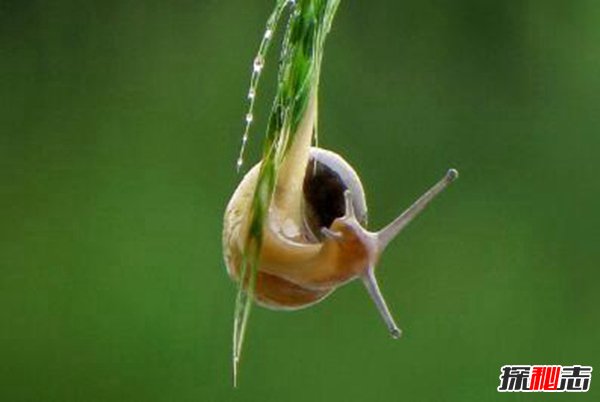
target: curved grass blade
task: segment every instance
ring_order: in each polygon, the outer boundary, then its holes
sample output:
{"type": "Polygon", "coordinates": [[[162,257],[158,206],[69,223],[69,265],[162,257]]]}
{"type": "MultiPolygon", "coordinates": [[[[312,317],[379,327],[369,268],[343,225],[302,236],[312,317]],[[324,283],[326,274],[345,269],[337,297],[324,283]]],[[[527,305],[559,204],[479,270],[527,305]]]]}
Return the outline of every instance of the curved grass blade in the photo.
{"type": "MultiPolygon", "coordinates": [[[[277,90],[268,123],[263,148],[263,155],[250,212],[250,228],[243,252],[243,261],[238,286],[234,316],[233,345],[233,371],[234,387],[238,382],[238,374],[242,348],[254,295],[263,228],[273,196],[277,180],[277,173],[288,148],[294,139],[295,131],[303,117],[308,105],[310,96],[318,91],[319,76],[325,39],[330,29],[332,20],[340,0],[298,0],[287,2],[278,1],[269,21],[277,22],[286,4],[293,5],[284,37],[281,51],[277,90]]],[[[243,164],[243,155],[249,124],[252,120],[248,118],[240,157],[238,161],[238,167],[243,164]]],[[[264,57],[269,44],[264,37],[258,55],[264,57]]],[[[255,89],[260,75],[254,69],[251,87],[255,89]]],[[[255,95],[254,91],[251,101],[251,111],[255,95]]]]}

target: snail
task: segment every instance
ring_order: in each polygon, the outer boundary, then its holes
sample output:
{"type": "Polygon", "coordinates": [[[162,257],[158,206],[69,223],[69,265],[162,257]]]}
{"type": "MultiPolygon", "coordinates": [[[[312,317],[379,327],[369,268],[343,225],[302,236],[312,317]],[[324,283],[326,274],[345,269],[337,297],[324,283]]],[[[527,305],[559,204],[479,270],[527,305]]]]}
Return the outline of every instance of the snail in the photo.
{"type": "MultiPolygon", "coordinates": [[[[263,227],[263,238],[258,258],[254,297],[258,304],[271,309],[296,310],[310,306],[321,301],[339,287],[355,279],[362,281],[392,336],[397,339],[401,334],[380,291],[375,275],[378,260],[388,244],[443,190],[458,177],[458,172],[450,168],[445,176],[388,225],[378,231],[367,230],[367,207],[365,194],[359,175],[341,156],[331,151],[311,146],[316,118],[316,93],[312,93],[307,110],[281,163],[273,195],[263,227]]],[[[224,258],[229,276],[235,281],[239,281],[244,248],[249,228],[251,202],[255,189],[260,167],[260,161],[243,178],[226,207],[224,222],[223,240],[224,258]]]]}

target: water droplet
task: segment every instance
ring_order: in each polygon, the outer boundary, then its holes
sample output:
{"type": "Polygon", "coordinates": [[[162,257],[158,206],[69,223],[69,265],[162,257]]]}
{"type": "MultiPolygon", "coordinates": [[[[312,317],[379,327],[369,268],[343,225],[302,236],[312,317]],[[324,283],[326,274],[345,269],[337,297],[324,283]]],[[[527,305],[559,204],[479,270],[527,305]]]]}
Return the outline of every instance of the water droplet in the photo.
{"type": "Polygon", "coordinates": [[[261,56],[257,56],[254,60],[253,66],[254,72],[258,72],[257,73],[261,71],[264,65],[264,62],[262,57],[261,56]]]}
{"type": "Polygon", "coordinates": [[[245,118],[245,119],[247,123],[251,123],[253,121],[253,117],[252,113],[248,113],[245,118]]]}
{"type": "Polygon", "coordinates": [[[248,93],[248,99],[252,100],[253,99],[255,98],[256,92],[254,88],[251,88],[248,93]]]}
{"type": "Polygon", "coordinates": [[[266,39],[270,39],[271,38],[273,33],[272,29],[267,29],[265,32],[264,36],[266,39]]]}
{"type": "Polygon", "coordinates": [[[248,140],[248,136],[249,135],[245,134],[242,139],[242,143],[245,144],[246,144],[248,140]]]}
{"type": "Polygon", "coordinates": [[[243,164],[243,160],[240,156],[240,158],[238,158],[236,165],[238,170],[240,169],[243,164]]]}

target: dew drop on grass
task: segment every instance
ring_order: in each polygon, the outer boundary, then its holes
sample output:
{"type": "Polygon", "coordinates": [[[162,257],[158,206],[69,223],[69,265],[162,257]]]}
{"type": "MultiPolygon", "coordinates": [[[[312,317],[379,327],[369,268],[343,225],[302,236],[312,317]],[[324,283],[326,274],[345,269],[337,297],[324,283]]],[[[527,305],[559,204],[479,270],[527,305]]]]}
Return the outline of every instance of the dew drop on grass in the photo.
{"type": "Polygon", "coordinates": [[[253,120],[253,110],[257,92],[257,88],[260,77],[265,64],[265,58],[270,44],[273,37],[280,17],[282,13],[287,6],[295,6],[297,1],[291,0],[277,0],[277,4],[267,22],[265,30],[256,56],[253,61],[252,68],[252,72],[250,86],[247,96],[249,103],[248,111],[245,117],[245,127],[240,150],[239,157],[236,164],[238,172],[243,164],[243,158],[249,134],[250,127],[253,120]]]}
{"type": "Polygon", "coordinates": [[[260,55],[254,59],[253,68],[254,72],[259,73],[263,69],[264,65],[264,61],[262,56],[260,55]]]}

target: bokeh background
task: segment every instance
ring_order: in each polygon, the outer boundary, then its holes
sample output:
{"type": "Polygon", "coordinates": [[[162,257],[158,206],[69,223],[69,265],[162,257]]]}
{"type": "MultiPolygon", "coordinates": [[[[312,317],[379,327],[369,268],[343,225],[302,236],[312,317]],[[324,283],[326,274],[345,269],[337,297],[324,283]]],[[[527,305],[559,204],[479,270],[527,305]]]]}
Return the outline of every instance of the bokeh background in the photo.
{"type": "MultiPolygon", "coordinates": [[[[223,210],[240,177],[234,168],[240,142],[251,63],[273,0],[190,1],[4,1],[0,2],[0,401],[394,401],[599,400],[598,373],[588,394],[503,395],[496,392],[503,364],[588,364],[600,370],[599,292],[600,8],[599,1],[342,1],[326,50],[321,90],[320,144],[344,155],[360,173],[369,199],[371,227],[386,224],[452,166],[460,170],[461,178],[386,251],[378,270],[382,289],[405,335],[392,341],[360,283],[350,284],[319,305],[292,314],[254,308],[243,358],[239,390],[232,389],[230,370],[232,315],[236,288],[225,273],[220,242],[223,210]]],[[[256,162],[274,85],[276,49],[267,64],[246,166],[256,162]]]]}

